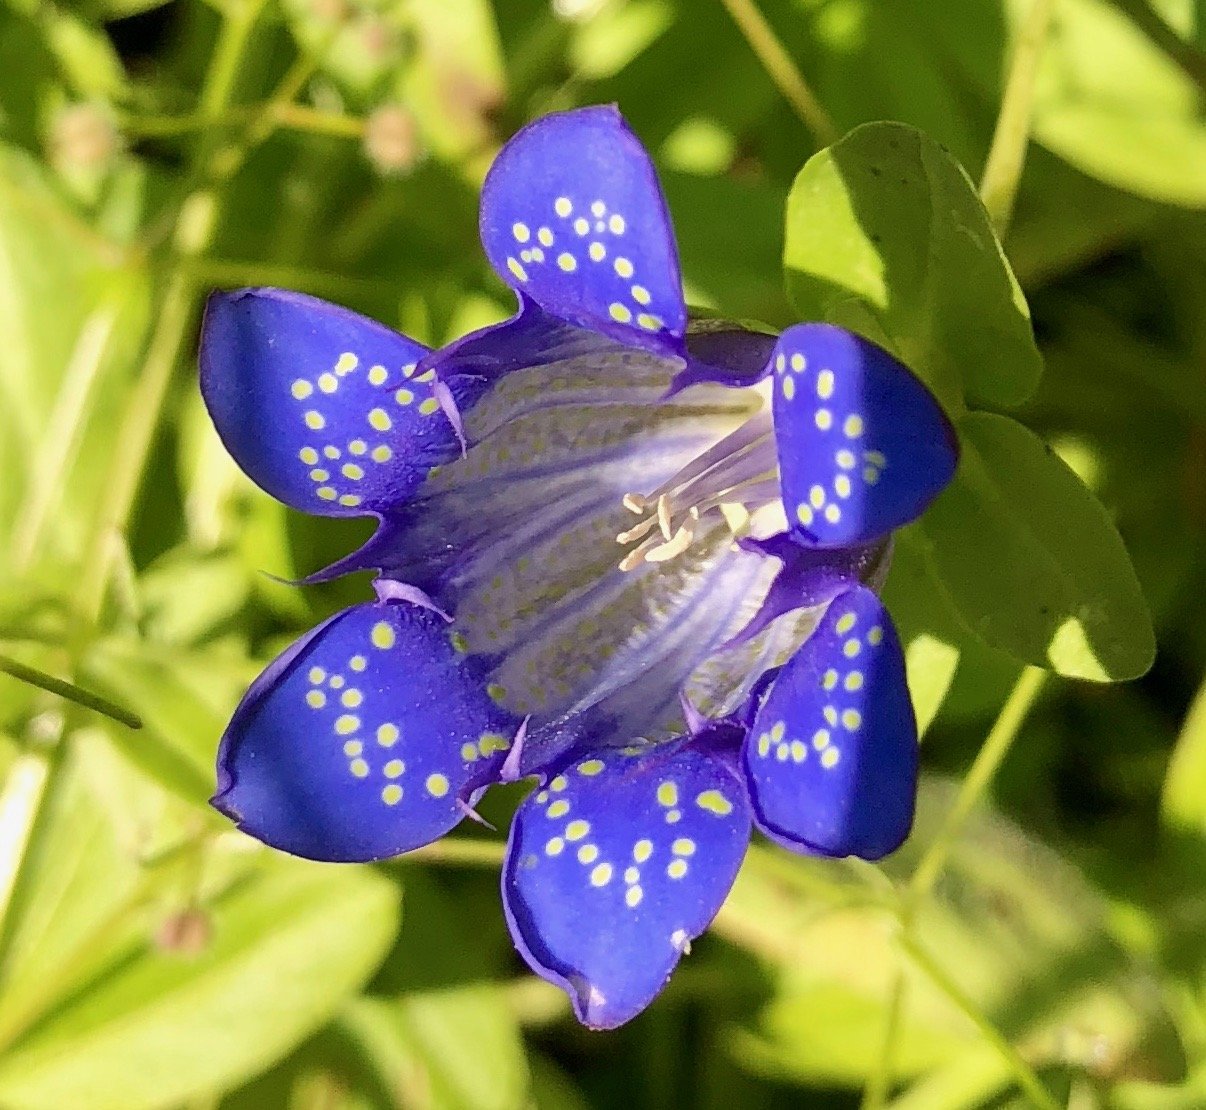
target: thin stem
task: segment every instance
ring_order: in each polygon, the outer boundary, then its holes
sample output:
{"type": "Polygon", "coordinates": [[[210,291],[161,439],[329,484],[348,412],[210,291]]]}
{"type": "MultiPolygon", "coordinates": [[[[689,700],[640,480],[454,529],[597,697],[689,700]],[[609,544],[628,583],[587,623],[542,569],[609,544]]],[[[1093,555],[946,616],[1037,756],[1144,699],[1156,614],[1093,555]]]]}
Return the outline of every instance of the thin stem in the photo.
{"type": "Polygon", "coordinates": [[[829,145],[839,138],[838,129],[818,99],[801,72],[758,7],[755,0],[721,0],[773,82],[820,145],[829,145]]]}
{"type": "MultiPolygon", "coordinates": [[[[118,447],[107,472],[103,498],[88,539],[74,603],[80,629],[71,645],[72,664],[77,662],[97,624],[106,593],[110,570],[113,531],[125,532],[145,469],[174,366],[187,336],[194,306],[192,283],[179,271],[168,277],[166,290],[137,384],[127,398],[117,438],[118,447]]],[[[45,762],[41,787],[30,796],[29,805],[17,806],[6,814],[4,873],[9,891],[0,902],[0,965],[11,933],[11,891],[17,889],[29,857],[30,849],[45,821],[45,799],[54,790],[57,766],[61,763],[70,727],[64,719],[49,750],[38,756],[45,762]]],[[[200,100],[203,112],[218,118],[228,105],[252,33],[267,0],[254,0],[224,20],[200,100]]],[[[197,193],[188,196],[172,223],[178,255],[200,254],[208,245],[216,219],[216,198],[210,193],[197,193]]],[[[193,172],[208,159],[213,148],[212,136],[205,136],[194,155],[193,172]]],[[[78,702],[78,688],[64,684],[62,693],[78,702]]],[[[125,711],[114,714],[120,721],[125,711]]]]}
{"type": "Polygon", "coordinates": [[[18,680],[56,695],[76,704],[108,717],[132,729],[140,729],[143,723],[138,716],[103,697],[64,680],[59,679],[40,670],[24,665],[4,655],[0,655],[0,673],[5,673],[18,680]]]}
{"type": "Polygon", "coordinates": [[[1033,1105],[1049,1110],[1060,1110],[1059,1105],[1034,1071],[1008,1039],[978,1011],[972,1002],[920,946],[905,933],[899,937],[900,946],[916,966],[977,1028],[982,1036],[997,1050],[1013,1071],[1019,1085],[1025,1092],[1033,1105]]]}
{"type": "Polygon", "coordinates": [[[365,121],[357,116],[326,112],[299,103],[282,103],[273,110],[277,126],[309,133],[356,139],[364,137],[365,121]]]}
{"type": "Polygon", "coordinates": [[[906,917],[930,892],[945,866],[948,855],[959,835],[965,822],[999,768],[1045,683],[1048,673],[1040,668],[1031,666],[1023,670],[962,784],[955,802],[947,814],[945,822],[925,853],[909,884],[906,917]]]}
{"type": "Polygon", "coordinates": [[[135,137],[171,137],[212,129],[227,129],[245,125],[258,119],[266,112],[272,115],[277,126],[302,132],[360,139],[364,130],[364,121],[357,116],[323,111],[303,105],[290,103],[280,104],[269,101],[263,103],[238,106],[218,118],[200,111],[179,116],[127,116],[120,121],[121,131],[135,137]]]}
{"type": "Polygon", "coordinates": [[[28,569],[42,541],[44,530],[51,519],[68,472],[75,459],[102,367],[121,314],[122,303],[129,285],[119,284],[117,295],[107,295],[84,322],[67,365],[46,432],[36,447],[27,490],[15,518],[11,558],[13,567],[19,574],[28,569]]]}
{"type": "Polygon", "coordinates": [[[84,561],[76,597],[77,609],[93,624],[101,609],[109,578],[113,548],[109,540],[114,531],[123,532],[128,523],[174,369],[187,335],[194,308],[191,282],[177,273],[170,280],[141,372],[127,401],[116,439],[116,449],[93,528],[88,558],[84,561]]]}
{"type": "Polygon", "coordinates": [[[898,965],[894,972],[889,997],[883,1036],[875,1070],[868,1077],[861,1104],[861,1110],[882,1110],[890,1088],[897,1040],[900,1031],[906,982],[898,957],[898,965]]]}
{"type": "Polygon", "coordinates": [[[1056,0],[1033,0],[1016,45],[1007,79],[1001,107],[979,190],[981,197],[999,237],[1003,238],[1010,223],[1028,145],[1038,69],[1048,34],[1056,0]]]}
{"type": "Polygon", "coordinates": [[[505,847],[501,841],[463,838],[445,838],[408,853],[401,861],[403,865],[414,862],[490,868],[497,867],[504,861],[505,847]]]}

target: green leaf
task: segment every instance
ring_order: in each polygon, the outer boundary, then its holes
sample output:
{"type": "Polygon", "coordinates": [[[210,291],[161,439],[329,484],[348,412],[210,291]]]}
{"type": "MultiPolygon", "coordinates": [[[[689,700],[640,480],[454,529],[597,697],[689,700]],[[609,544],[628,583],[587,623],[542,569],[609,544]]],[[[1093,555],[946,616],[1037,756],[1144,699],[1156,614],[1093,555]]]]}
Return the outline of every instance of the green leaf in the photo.
{"type": "Polygon", "coordinates": [[[1027,304],[968,177],[944,149],[921,132],[899,123],[878,123],[862,126],[808,161],[797,177],[788,199],[784,261],[789,295],[801,316],[847,326],[890,348],[925,380],[952,414],[962,411],[964,394],[973,402],[1010,406],[1022,402],[1036,386],[1043,366],[1032,335],[1027,304]]]}
{"type": "Polygon", "coordinates": [[[1166,775],[1161,800],[1161,814],[1164,824],[1177,830],[1206,835],[1206,682],[1200,688],[1183,723],[1166,775]]]}
{"type": "MultiPolygon", "coordinates": [[[[1039,71],[1032,128],[1039,141],[1087,173],[1125,189],[1160,201],[1196,207],[1206,206],[1206,126],[1201,113],[1201,91],[1192,78],[1142,33],[1130,19],[1105,0],[1060,0],[1039,71]]],[[[1010,0],[1008,9],[1015,28],[1023,18],[1031,0],[1010,0]]]]}
{"type": "Polygon", "coordinates": [[[909,688],[920,735],[924,735],[937,714],[949,690],[962,654],[962,640],[967,637],[939,585],[922,549],[910,532],[903,532],[895,540],[890,573],[884,596],[898,630],[904,650],[909,688]]]}
{"type": "Polygon", "coordinates": [[[192,957],[146,948],[80,993],[64,998],[52,1014],[0,1059],[0,1102],[13,1110],[44,1109],[133,1110],[171,1106],[238,1081],[266,1066],[326,1021],[338,1004],[366,980],[392,940],[398,924],[397,887],[368,869],[324,866],[272,856],[258,879],[237,885],[212,904],[212,941],[206,950],[192,957]]]}
{"type": "Polygon", "coordinates": [[[254,675],[255,667],[238,650],[224,644],[188,651],[166,646],[133,642],[115,637],[98,643],[85,659],[80,673],[91,683],[121,703],[136,708],[146,728],[135,734],[115,727],[111,736],[128,758],[167,789],[195,805],[202,806],[214,790],[213,763],[218,740],[241,693],[254,675]]]}
{"type": "MultiPolygon", "coordinates": [[[[908,1105],[966,1107],[1010,1084],[1010,1075],[965,1013],[943,989],[898,951],[891,888],[883,874],[753,849],[715,926],[727,939],[760,955],[773,978],[774,993],[750,1024],[730,1029],[727,1044],[742,1067],[811,1085],[859,1084],[878,1059],[891,986],[898,968],[905,974],[905,991],[893,1073],[900,1078],[948,1073],[940,1085],[967,1089],[966,1099],[918,1100],[908,1105]]],[[[1099,890],[1055,851],[989,809],[975,813],[949,858],[945,879],[917,910],[910,932],[943,972],[1034,1066],[1061,1063],[1091,1067],[1102,1077],[1124,1073],[1138,1050],[1155,1078],[1176,1079],[1184,1066],[1169,1017],[1169,1000],[1154,988],[1108,930],[1109,903],[1099,890]]],[[[919,795],[917,827],[903,849],[882,866],[896,880],[909,872],[953,803],[955,784],[924,777],[919,795]]]]}
{"type": "Polygon", "coordinates": [[[347,1005],[339,1025],[350,1034],[373,1065],[386,1089],[411,1091],[413,1096],[402,1101],[413,1104],[416,1092],[428,1092],[429,1104],[454,1110],[517,1110],[527,1104],[528,1072],[519,1027],[498,986],[486,982],[411,993],[393,1000],[359,999],[347,1005]]]}
{"type": "Polygon", "coordinates": [[[1067,465],[1035,435],[1007,417],[973,412],[959,422],[963,453],[955,479],[920,522],[933,565],[966,624],[984,640],[1022,660],[1051,668],[1065,676],[1112,682],[1136,677],[1148,670],[1154,655],[1154,635],[1147,607],[1124,546],[1107,513],[1067,465]]]}
{"type": "Polygon", "coordinates": [[[98,776],[109,787],[113,780],[95,775],[85,760],[76,737],[71,737],[55,762],[53,776],[49,776],[49,760],[30,753],[21,757],[25,769],[14,769],[5,791],[29,791],[19,808],[40,804],[8,910],[0,962],[0,1043],[5,1043],[58,996],[70,994],[105,962],[139,924],[124,911],[133,901],[142,878],[135,854],[122,844],[93,790],[98,776]],[[34,771],[40,760],[44,766],[41,780],[34,771]]]}

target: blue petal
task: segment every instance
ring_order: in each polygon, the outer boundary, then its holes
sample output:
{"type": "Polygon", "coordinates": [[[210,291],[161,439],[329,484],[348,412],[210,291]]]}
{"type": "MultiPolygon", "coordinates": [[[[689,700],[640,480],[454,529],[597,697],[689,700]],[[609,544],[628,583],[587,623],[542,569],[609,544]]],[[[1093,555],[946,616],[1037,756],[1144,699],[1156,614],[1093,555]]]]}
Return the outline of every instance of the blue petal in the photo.
{"type": "Polygon", "coordinates": [[[686,323],[678,258],[668,213],[650,158],[614,107],[592,107],[543,117],[520,131],[500,152],[485,180],[481,204],[481,234],[486,253],[499,275],[521,294],[560,318],[651,350],[679,353],[686,323]]]}
{"type": "Polygon", "coordinates": [[[409,604],[364,604],[342,612],[291,646],[260,676],[240,704],[224,736],[218,756],[218,791],[212,803],[251,835],[278,849],[317,860],[360,861],[389,857],[430,842],[457,825],[473,792],[496,780],[518,722],[495,705],[481,679],[451,644],[446,625],[438,614],[409,604]]]}
{"type": "Polygon", "coordinates": [[[788,531],[763,539],[750,539],[739,541],[743,547],[780,560],[782,565],[759,609],[744,628],[725,647],[733,647],[751,640],[784,614],[825,604],[838,594],[863,581],[886,578],[890,543],[831,549],[820,549],[802,546],[788,531]]]}
{"type": "Polygon", "coordinates": [[[742,753],[757,824],[772,838],[790,848],[833,856],[855,855],[874,860],[898,848],[911,828],[915,801],[918,755],[916,724],[906,684],[903,654],[889,615],[873,591],[861,587],[836,597],[812,636],[782,670],[755,717],[742,753]]]}
{"type": "Polygon", "coordinates": [[[737,388],[754,386],[769,374],[777,336],[748,328],[738,322],[704,318],[691,321],[686,338],[686,367],[675,376],[673,391],[677,392],[700,383],[711,382],[737,388]]]}
{"type": "Polygon", "coordinates": [[[514,942],[532,969],[570,994],[578,1019],[594,1028],[612,1028],[639,1014],[660,991],[691,940],[705,930],[720,907],[735,878],[749,840],[750,819],[743,786],[728,760],[694,739],[635,754],[611,750],[566,766],[521,805],[512,826],[502,883],[504,903],[514,942]]]}
{"type": "Polygon", "coordinates": [[[432,392],[433,377],[418,381],[414,367],[428,349],[412,340],[348,310],[308,296],[276,289],[248,289],[210,297],[203,325],[200,350],[201,386],[205,401],[224,444],[243,470],[259,485],[282,502],[309,513],[334,516],[379,512],[406,499],[434,466],[459,454],[458,439],[432,392]]]}
{"type": "Polygon", "coordinates": [[[807,544],[828,547],[867,543],[918,517],[953,477],[958,458],[958,441],[952,427],[935,398],[918,378],[879,346],[842,329],[821,323],[795,326],[781,335],[773,361],[775,386],[773,407],[784,505],[794,533],[807,544]]]}

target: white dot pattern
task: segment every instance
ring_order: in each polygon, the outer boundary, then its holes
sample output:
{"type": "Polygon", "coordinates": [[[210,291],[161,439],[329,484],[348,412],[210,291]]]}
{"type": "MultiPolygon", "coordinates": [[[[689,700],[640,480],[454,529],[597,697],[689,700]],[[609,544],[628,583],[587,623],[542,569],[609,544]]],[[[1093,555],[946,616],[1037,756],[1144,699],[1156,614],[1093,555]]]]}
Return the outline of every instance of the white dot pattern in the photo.
{"type": "Polygon", "coordinates": [[[530,283],[542,267],[551,266],[565,274],[582,274],[582,280],[597,284],[612,278],[614,299],[608,303],[608,315],[614,322],[634,326],[654,334],[665,327],[665,318],[649,308],[654,298],[648,288],[632,280],[636,275],[636,268],[631,258],[623,253],[624,237],[628,232],[628,222],[621,212],[610,212],[605,200],[595,199],[586,204],[581,198],[563,195],[553,200],[550,221],[537,230],[536,239],[540,245],[529,245],[533,234],[527,223],[517,222],[511,227],[516,252],[507,256],[506,265],[509,272],[522,283],[530,283]],[[587,219],[583,213],[588,211],[594,220],[587,219]],[[583,248],[582,239],[591,236],[583,248]]]}
{"type": "Polygon", "coordinates": [[[310,432],[328,431],[326,436],[306,436],[311,441],[300,448],[297,457],[312,484],[311,493],[318,503],[353,509],[373,500],[374,471],[387,466],[395,457],[398,410],[413,407],[421,417],[428,418],[440,410],[433,391],[434,371],[415,376],[416,362],[400,367],[400,380],[392,370],[376,362],[366,367],[353,352],[341,353],[332,370],[321,373],[314,383],[304,377],[293,380],[290,389],[292,397],[301,404],[301,420],[310,432]],[[339,407],[325,411],[319,396],[327,397],[337,404],[344,379],[363,373],[367,385],[379,392],[358,420],[339,407]],[[391,383],[404,382],[395,388],[391,383]]]}
{"type": "MultiPolygon", "coordinates": [[[[867,487],[875,485],[888,464],[885,453],[866,447],[862,441],[866,431],[864,419],[859,413],[836,413],[830,404],[839,383],[836,371],[826,367],[819,370],[812,379],[813,423],[818,432],[837,435],[839,444],[833,452],[834,469],[827,485],[813,483],[807,490],[807,497],[788,507],[797,522],[805,528],[812,529],[841,522],[848,503],[856,491],[856,481],[867,487]]],[[[775,357],[774,364],[782,395],[790,403],[798,396],[797,382],[808,366],[805,356],[797,351],[789,357],[781,352],[775,357]]]]}

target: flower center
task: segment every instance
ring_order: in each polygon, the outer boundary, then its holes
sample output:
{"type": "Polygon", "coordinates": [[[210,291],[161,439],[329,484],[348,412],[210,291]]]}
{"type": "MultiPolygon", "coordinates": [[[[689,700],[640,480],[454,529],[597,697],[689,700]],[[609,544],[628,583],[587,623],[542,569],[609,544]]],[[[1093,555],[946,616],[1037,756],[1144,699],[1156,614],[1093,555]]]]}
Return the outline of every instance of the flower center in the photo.
{"type": "Polygon", "coordinates": [[[686,552],[694,541],[701,520],[710,513],[722,515],[734,536],[745,534],[752,513],[779,498],[778,464],[771,411],[766,408],[677,471],[672,477],[650,493],[628,492],[622,499],[623,507],[641,518],[637,524],[615,536],[620,545],[638,544],[624,555],[619,564],[620,571],[632,571],[644,563],[664,563],[686,552]]]}

